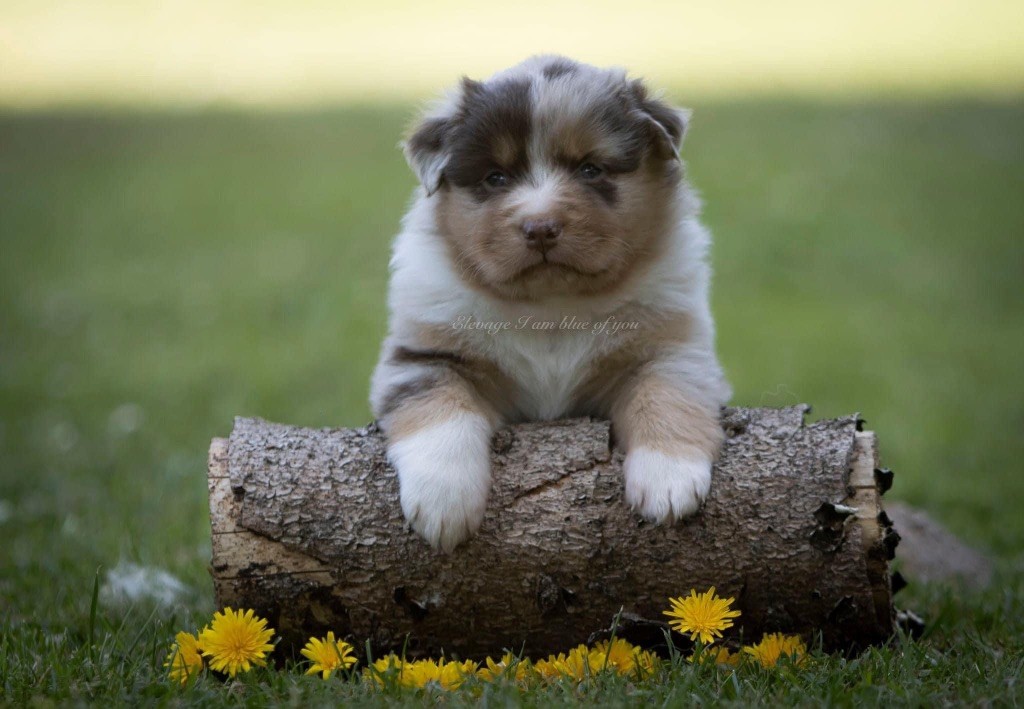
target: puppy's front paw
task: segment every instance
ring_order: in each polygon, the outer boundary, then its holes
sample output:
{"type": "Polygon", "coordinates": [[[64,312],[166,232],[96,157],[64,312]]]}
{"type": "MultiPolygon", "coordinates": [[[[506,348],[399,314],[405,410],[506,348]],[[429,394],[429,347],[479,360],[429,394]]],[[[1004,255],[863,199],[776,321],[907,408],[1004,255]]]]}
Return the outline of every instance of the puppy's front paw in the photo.
{"type": "Polygon", "coordinates": [[[390,444],[388,455],[398,472],[402,510],[411,527],[434,547],[449,552],[477,532],[484,517],[490,484],[489,461],[490,426],[479,416],[466,414],[426,428],[390,444]]]}
{"type": "Polygon", "coordinates": [[[655,523],[670,522],[694,514],[707,496],[710,488],[712,463],[707,459],[672,456],[647,448],[640,447],[628,453],[624,465],[626,502],[639,514],[655,523]]]}

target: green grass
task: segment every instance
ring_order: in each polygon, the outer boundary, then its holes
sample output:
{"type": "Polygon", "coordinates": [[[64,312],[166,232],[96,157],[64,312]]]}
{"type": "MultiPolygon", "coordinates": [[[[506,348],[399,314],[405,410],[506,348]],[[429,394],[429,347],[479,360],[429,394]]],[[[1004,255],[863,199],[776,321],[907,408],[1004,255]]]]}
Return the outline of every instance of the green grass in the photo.
{"type": "MultiPolygon", "coordinates": [[[[383,332],[387,253],[413,181],[394,145],[409,112],[405,107],[366,107],[296,114],[10,114],[0,116],[0,692],[15,705],[38,699],[131,703],[172,700],[179,692],[160,679],[162,655],[174,632],[212,611],[204,465],[209,437],[226,434],[238,413],[309,425],[356,425],[368,419],[367,382],[383,332]],[[173,612],[101,606],[90,624],[90,600],[96,571],[124,560],[166,568],[194,590],[173,612]]],[[[1024,627],[1023,500],[1024,358],[1024,103],[832,104],[781,101],[700,103],[684,150],[716,238],[714,298],[721,354],[741,404],[774,406],[808,400],[822,417],[860,410],[881,437],[883,461],[898,472],[892,495],[925,507],[965,538],[994,552],[1001,568],[997,585],[978,596],[919,586],[902,600],[930,620],[928,637],[849,660],[831,658],[811,670],[729,677],[684,666],[640,688],[615,680],[584,690],[578,698],[610,704],[777,701],[918,703],[1020,699],[1024,627]]],[[[372,701],[366,690],[271,673],[232,689],[207,681],[183,697],[189,703],[372,701]]],[[[560,688],[526,695],[528,705],[571,701],[577,694],[560,688]]],[[[508,689],[486,695],[493,705],[515,703],[518,697],[508,689]]]]}

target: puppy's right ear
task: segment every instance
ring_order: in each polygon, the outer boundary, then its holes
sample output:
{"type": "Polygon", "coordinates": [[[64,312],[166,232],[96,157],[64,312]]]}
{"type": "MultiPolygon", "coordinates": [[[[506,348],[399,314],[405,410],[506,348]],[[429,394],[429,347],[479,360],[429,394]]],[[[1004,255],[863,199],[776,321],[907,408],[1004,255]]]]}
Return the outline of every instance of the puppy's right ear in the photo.
{"type": "Polygon", "coordinates": [[[480,83],[464,77],[458,89],[447,96],[432,110],[422,118],[402,144],[404,154],[408,163],[423,186],[428,196],[436,192],[443,182],[444,171],[450,156],[449,138],[458,121],[468,98],[478,93],[484,86],[480,83]]]}
{"type": "Polygon", "coordinates": [[[421,121],[402,145],[407,162],[417,176],[429,196],[439,189],[443,176],[443,172],[448,160],[448,154],[445,148],[446,137],[450,129],[451,119],[442,117],[426,117],[421,121]]]}

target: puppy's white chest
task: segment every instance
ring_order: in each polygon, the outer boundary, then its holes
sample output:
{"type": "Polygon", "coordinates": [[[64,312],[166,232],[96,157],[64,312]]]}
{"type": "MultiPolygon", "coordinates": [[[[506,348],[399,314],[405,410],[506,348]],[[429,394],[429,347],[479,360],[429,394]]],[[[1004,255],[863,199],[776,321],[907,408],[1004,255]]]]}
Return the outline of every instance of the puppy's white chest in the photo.
{"type": "Polygon", "coordinates": [[[597,352],[595,337],[592,333],[559,331],[540,333],[515,333],[505,341],[502,356],[504,368],[515,380],[519,388],[517,403],[523,414],[532,419],[541,420],[558,418],[570,410],[574,391],[583,380],[597,352]]]}

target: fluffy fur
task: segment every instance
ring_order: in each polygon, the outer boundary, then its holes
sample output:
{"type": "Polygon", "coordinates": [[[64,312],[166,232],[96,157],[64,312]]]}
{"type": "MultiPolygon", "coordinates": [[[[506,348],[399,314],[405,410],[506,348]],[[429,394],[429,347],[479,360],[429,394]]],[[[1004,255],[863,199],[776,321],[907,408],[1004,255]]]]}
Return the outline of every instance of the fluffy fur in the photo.
{"type": "Polygon", "coordinates": [[[398,470],[403,510],[412,527],[433,545],[448,551],[473,534],[483,521],[490,481],[488,444],[495,427],[509,422],[586,415],[610,417],[618,443],[626,448],[625,499],[639,514],[661,523],[694,514],[709,491],[712,464],[721,445],[720,407],[731,396],[714,353],[714,329],[708,303],[708,231],[698,222],[699,203],[686,181],[678,154],[689,115],[649,95],[643,83],[618,70],[600,69],[559,57],[543,56],[530,59],[483,82],[465,80],[419,120],[405,144],[406,157],[421,183],[395,242],[391,264],[389,332],[371,385],[371,404],[388,437],[389,458],[398,470]]]}

